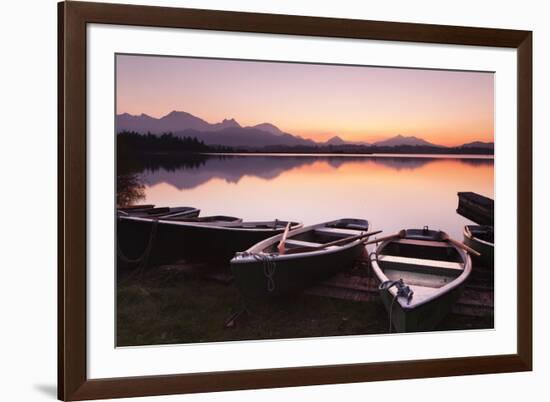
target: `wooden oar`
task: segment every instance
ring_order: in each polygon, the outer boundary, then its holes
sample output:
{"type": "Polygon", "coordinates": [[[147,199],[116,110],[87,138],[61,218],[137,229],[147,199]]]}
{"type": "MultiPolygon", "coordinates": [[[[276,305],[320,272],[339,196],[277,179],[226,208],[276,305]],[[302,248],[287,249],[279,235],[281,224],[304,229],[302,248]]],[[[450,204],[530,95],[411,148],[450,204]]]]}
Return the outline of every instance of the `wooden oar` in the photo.
{"type": "Polygon", "coordinates": [[[277,247],[279,254],[285,254],[286,250],[285,246],[285,242],[287,238],[290,228],[291,223],[289,222],[288,222],[284,231],[281,239],[277,247]]]}
{"type": "Polygon", "coordinates": [[[341,244],[351,242],[356,240],[374,235],[383,232],[380,230],[372,232],[364,233],[354,236],[342,238],[328,243],[322,244],[318,246],[312,247],[299,247],[287,250],[285,254],[291,254],[303,252],[307,252],[319,250],[323,249],[327,247],[341,244]]]}
{"type": "Polygon", "coordinates": [[[401,230],[401,231],[393,235],[391,235],[384,237],[379,238],[368,241],[369,242],[363,243],[366,245],[377,243],[384,241],[391,240],[398,238],[403,238],[406,236],[406,232],[405,230],[401,230]]]}
{"type": "Polygon", "coordinates": [[[481,256],[481,255],[482,254],[475,250],[461,242],[460,242],[449,237],[447,233],[440,231],[440,236],[441,240],[447,241],[471,254],[472,254],[478,257],[481,256]]]}

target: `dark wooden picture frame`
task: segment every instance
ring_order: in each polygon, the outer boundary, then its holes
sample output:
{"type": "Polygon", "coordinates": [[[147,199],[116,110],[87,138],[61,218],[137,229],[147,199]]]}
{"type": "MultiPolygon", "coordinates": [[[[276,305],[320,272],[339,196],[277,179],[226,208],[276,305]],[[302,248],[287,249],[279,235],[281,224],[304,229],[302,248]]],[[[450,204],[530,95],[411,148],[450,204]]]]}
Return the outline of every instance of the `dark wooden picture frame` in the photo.
{"type": "Polygon", "coordinates": [[[491,373],[511,372],[532,370],[532,32],[525,31],[370,21],[158,7],[76,2],[58,3],[58,198],[58,398],[64,400],[76,400],[293,386],[491,373]],[[86,26],[90,23],[280,34],[498,47],[517,49],[517,160],[518,164],[517,215],[518,238],[517,293],[517,353],[506,355],[304,367],[121,378],[87,379],[86,297],[86,212],[87,208],[86,151],[86,26]]]}

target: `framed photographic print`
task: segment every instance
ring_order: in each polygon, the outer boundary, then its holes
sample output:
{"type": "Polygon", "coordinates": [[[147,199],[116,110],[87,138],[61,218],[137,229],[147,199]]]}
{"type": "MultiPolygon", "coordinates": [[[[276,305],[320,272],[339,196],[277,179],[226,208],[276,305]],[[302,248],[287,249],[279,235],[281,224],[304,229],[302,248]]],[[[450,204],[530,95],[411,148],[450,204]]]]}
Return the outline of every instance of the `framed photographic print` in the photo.
{"type": "Polygon", "coordinates": [[[532,370],[532,192],[532,32],[525,31],[77,2],[59,4],[59,399],[74,400],[520,371],[532,370]]]}

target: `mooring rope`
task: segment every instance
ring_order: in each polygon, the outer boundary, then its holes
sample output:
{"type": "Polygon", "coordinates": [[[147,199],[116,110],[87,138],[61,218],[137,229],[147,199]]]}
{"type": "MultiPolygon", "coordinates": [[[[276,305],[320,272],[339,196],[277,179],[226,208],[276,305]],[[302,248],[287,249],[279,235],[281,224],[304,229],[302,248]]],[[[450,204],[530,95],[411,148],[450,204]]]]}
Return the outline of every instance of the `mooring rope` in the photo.
{"type": "Polygon", "coordinates": [[[145,268],[151,253],[153,246],[158,224],[158,219],[153,219],[152,222],[148,242],[143,252],[138,258],[132,259],[126,256],[122,250],[120,244],[120,242],[117,231],[117,249],[118,255],[122,261],[129,265],[137,265],[137,270],[141,270],[145,268]]]}
{"type": "Polygon", "coordinates": [[[259,253],[261,254],[253,254],[253,258],[258,261],[262,262],[263,268],[263,273],[267,280],[267,289],[269,293],[274,292],[275,288],[275,279],[274,279],[276,271],[277,266],[275,260],[271,258],[270,254],[259,253]]]}
{"type": "Polygon", "coordinates": [[[397,293],[393,298],[392,302],[390,306],[389,317],[389,326],[388,333],[392,333],[392,317],[394,304],[398,297],[397,293]]]}
{"type": "Polygon", "coordinates": [[[275,288],[276,288],[275,277],[277,267],[276,262],[272,257],[272,254],[260,253],[240,252],[236,255],[244,257],[252,257],[257,261],[262,263],[263,271],[265,277],[267,281],[267,291],[270,293],[274,292],[275,288]]]}
{"type": "Polygon", "coordinates": [[[399,297],[403,297],[407,299],[407,303],[411,302],[414,292],[410,287],[404,283],[403,279],[393,281],[389,280],[382,282],[379,286],[379,290],[384,291],[388,290],[394,286],[397,288],[397,291],[393,298],[392,302],[390,306],[389,317],[389,333],[393,332],[392,331],[392,318],[394,303],[399,297]]]}

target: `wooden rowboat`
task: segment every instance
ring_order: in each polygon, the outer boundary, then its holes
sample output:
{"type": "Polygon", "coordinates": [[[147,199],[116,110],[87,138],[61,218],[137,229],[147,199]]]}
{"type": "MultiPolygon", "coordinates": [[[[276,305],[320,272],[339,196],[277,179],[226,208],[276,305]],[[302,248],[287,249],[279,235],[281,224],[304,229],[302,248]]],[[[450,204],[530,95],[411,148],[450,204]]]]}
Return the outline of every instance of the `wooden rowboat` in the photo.
{"type": "Polygon", "coordinates": [[[134,205],[116,208],[119,210],[117,211],[129,212],[139,210],[146,210],[154,208],[156,206],[153,204],[136,204],[138,205],[134,205]]]}
{"type": "MultiPolygon", "coordinates": [[[[118,262],[123,266],[131,266],[139,264],[144,264],[151,266],[172,263],[182,259],[209,261],[228,263],[236,252],[245,250],[256,243],[284,231],[288,221],[279,220],[256,222],[242,222],[239,218],[225,217],[232,220],[217,220],[213,217],[185,219],[166,218],[156,219],[127,216],[119,216],[117,227],[118,251],[118,262]]],[[[291,228],[295,229],[301,227],[301,223],[291,222],[291,228]]]]}
{"type": "Polygon", "coordinates": [[[167,207],[145,208],[134,208],[128,209],[126,208],[118,209],[117,212],[119,216],[141,217],[146,218],[160,218],[164,219],[166,218],[187,217],[185,218],[197,217],[199,216],[200,210],[196,208],[184,206],[185,207],[167,207]]]}
{"type": "Polygon", "coordinates": [[[458,201],[457,213],[479,224],[486,225],[494,225],[494,200],[476,193],[470,192],[458,192],[458,201]]]}
{"type": "Polygon", "coordinates": [[[235,217],[231,216],[219,215],[215,215],[211,216],[190,217],[186,216],[164,217],[163,216],[162,220],[179,221],[201,223],[219,224],[222,225],[229,223],[238,223],[242,222],[242,218],[235,217]]]}
{"type": "Polygon", "coordinates": [[[353,240],[357,235],[368,232],[368,224],[367,220],[351,219],[341,219],[305,227],[289,232],[284,243],[284,254],[277,248],[283,237],[283,233],[265,240],[238,254],[230,261],[236,284],[245,298],[251,299],[285,295],[300,290],[316,281],[327,278],[344,269],[350,268],[364,251],[363,243],[368,237],[353,240]],[[342,240],[339,244],[329,245],[337,241],[342,240]]]}
{"type": "Polygon", "coordinates": [[[402,231],[402,235],[381,242],[370,256],[372,270],[380,282],[381,296],[390,316],[391,325],[399,332],[427,331],[434,329],[449,312],[459,296],[466,280],[470,274],[472,265],[470,257],[466,251],[452,242],[444,232],[430,230],[426,229],[410,229],[402,231]]]}
{"type": "Polygon", "coordinates": [[[479,263],[485,267],[493,269],[494,261],[494,231],[493,226],[477,225],[466,225],[464,228],[464,243],[474,249],[481,253],[481,257],[474,258],[474,263],[479,263]]]}

